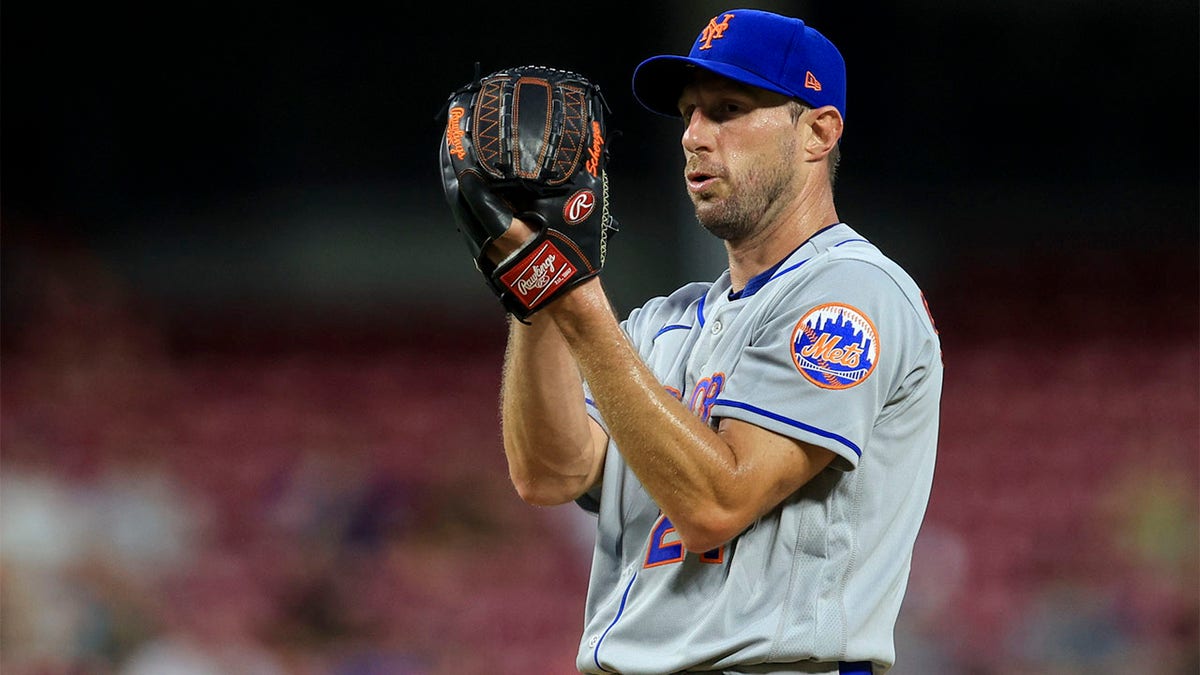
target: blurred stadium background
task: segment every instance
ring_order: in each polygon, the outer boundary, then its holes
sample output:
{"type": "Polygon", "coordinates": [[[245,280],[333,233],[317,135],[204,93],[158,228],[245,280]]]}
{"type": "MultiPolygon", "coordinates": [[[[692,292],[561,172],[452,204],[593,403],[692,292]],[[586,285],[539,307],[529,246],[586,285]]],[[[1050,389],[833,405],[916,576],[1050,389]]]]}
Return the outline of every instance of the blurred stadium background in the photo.
{"type": "MultiPolygon", "coordinates": [[[[504,318],[471,267],[441,201],[435,158],[440,105],[474,71],[536,61],[584,71],[603,85],[614,111],[612,182],[621,229],[604,276],[621,313],[687,280],[712,278],[723,266],[721,250],[693,226],[679,182],[678,125],[637,109],[627,86],[634,66],[648,54],[681,51],[704,20],[728,5],[675,1],[601,5],[458,2],[437,16],[397,6],[135,5],[6,3],[3,20],[2,408],[0,414],[0,669],[7,675],[572,673],[592,538],[580,512],[524,506],[509,489],[498,434],[496,403],[504,318]]],[[[1198,263],[1197,8],[1195,2],[915,2],[746,2],[803,16],[841,46],[849,65],[848,126],[838,193],[841,215],[908,267],[925,289],[945,345],[944,425],[933,494],[897,636],[898,674],[1197,673],[1199,599],[1197,560],[1200,429],[1198,263]]]]}

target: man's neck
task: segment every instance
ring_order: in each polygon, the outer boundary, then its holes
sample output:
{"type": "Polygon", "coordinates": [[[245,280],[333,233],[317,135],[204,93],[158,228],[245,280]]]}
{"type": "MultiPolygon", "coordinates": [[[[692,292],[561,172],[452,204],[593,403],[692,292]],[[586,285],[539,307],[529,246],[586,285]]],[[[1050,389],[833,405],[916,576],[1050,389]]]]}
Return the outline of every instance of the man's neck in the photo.
{"type": "Polygon", "coordinates": [[[725,242],[728,257],[732,288],[736,290],[742,289],[750,279],[774,265],[788,255],[819,230],[840,221],[830,195],[823,198],[796,201],[795,207],[778,215],[771,224],[761,229],[754,235],[743,240],[725,242]]]}

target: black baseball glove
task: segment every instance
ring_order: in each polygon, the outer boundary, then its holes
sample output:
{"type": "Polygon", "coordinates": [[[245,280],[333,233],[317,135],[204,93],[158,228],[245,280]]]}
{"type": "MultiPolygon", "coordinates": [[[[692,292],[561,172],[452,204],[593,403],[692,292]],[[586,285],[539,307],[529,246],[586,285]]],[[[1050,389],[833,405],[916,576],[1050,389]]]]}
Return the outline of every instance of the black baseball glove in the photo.
{"type": "Polygon", "coordinates": [[[571,288],[599,273],[604,263],[608,236],[618,228],[609,208],[606,169],[608,154],[605,114],[608,109],[598,86],[577,73],[533,65],[505,69],[479,78],[451,94],[445,107],[446,125],[440,149],[440,169],[446,199],[480,272],[507,310],[522,321],[571,288]],[[537,231],[536,237],[497,265],[486,254],[490,243],[507,232],[515,215],[537,231]]]}

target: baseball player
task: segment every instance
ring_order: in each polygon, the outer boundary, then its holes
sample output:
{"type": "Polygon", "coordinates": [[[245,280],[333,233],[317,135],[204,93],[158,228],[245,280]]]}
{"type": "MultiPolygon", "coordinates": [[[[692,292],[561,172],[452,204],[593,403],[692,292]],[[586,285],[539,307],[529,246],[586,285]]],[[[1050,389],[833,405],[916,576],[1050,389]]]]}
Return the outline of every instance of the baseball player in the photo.
{"type": "MultiPolygon", "coordinates": [[[[502,391],[503,436],[512,480],[521,497],[536,505],[575,503],[596,514],[598,527],[577,666],[582,673],[885,673],[895,661],[893,629],[906,588],[913,545],[924,516],[934,471],[942,377],[940,341],[921,291],[907,273],[836,213],[833,186],[846,113],[844,61],[833,43],[798,19],[746,8],[721,12],[704,24],[687,56],[659,55],[640,63],[633,75],[634,96],[647,110],[682,120],[683,182],[701,226],[725,243],[729,266],[712,282],[688,284],[666,296],[653,298],[621,320],[614,316],[597,274],[563,292],[533,315],[511,320],[502,391]]],[[[488,246],[493,262],[519,257],[539,225],[517,218],[488,246]]]]}

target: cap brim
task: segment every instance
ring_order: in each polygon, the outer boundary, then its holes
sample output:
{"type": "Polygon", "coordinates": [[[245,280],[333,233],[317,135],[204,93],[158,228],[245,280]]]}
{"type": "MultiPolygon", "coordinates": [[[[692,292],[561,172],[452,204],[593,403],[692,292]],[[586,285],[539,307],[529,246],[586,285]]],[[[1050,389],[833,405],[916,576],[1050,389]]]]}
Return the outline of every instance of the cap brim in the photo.
{"type": "Polygon", "coordinates": [[[776,92],[791,97],[797,95],[749,71],[729,64],[673,55],[664,55],[649,58],[641,63],[634,71],[632,86],[635,99],[644,107],[653,112],[670,117],[679,117],[678,100],[683,88],[691,79],[697,68],[712,72],[745,84],[776,92]]]}

